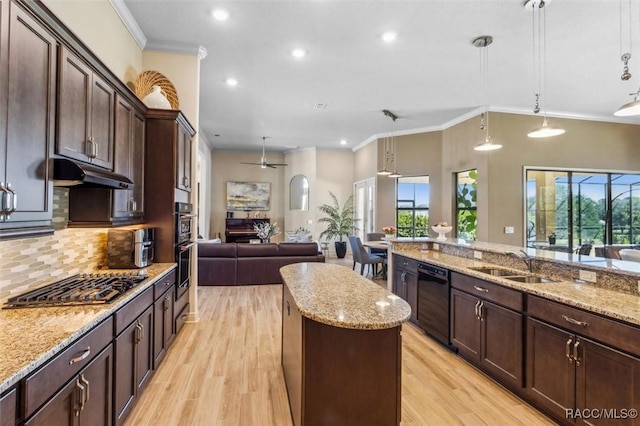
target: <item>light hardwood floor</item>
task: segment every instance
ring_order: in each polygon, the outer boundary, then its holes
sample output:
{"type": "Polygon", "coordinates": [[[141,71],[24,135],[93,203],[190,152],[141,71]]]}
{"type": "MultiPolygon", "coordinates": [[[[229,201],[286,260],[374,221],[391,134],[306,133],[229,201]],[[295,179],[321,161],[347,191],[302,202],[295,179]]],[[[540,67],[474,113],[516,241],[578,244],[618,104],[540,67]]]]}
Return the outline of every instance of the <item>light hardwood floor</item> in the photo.
{"type": "MultiPolygon", "coordinates": [[[[198,288],[200,322],[185,325],[181,334],[177,337],[128,420],[126,426],[154,425],[253,426],[287,426],[292,425],[280,361],[281,333],[281,285],[198,288]]],[[[402,425],[550,425],[554,423],[408,323],[403,328],[402,400],[402,425]]],[[[351,268],[351,260],[345,259],[342,263],[351,268]]]]}

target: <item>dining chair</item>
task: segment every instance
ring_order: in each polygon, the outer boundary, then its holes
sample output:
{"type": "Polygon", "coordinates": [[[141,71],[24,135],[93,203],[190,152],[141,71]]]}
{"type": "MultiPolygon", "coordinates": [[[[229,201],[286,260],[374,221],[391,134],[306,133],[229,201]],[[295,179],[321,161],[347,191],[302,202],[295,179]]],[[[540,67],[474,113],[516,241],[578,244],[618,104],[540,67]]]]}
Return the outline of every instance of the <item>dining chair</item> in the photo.
{"type": "Polygon", "coordinates": [[[640,250],[634,249],[620,249],[619,252],[620,257],[622,260],[626,260],[631,261],[640,262],[640,250]]]}
{"type": "MultiPolygon", "coordinates": [[[[383,233],[377,233],[373,232],[375,233],[367,233],[366,236],[367,241],[381,241],[385,234],[383,233]]],[[[386,257],[387,255],[387,250],[385,249],[373,248],[369,248],[369,252],[370,254],[374,254],[382,257],[386,257]]]]}
{"type": "Polygon", "coordinates": [[[360,263],[361,267],[360,274],[363,275],[365,265],[373,265],[375,269],[372,272],[373,275],[377,274],[377,264],[382,264],[383,270],[384,271],[385,259],[379,256],[368,253],[366,249],[363,245],[359,237],[351,235],[353,236],[349,236],[349,240],[352,252],[353,259],[354,261],[352,269],[356,270],[355,269],[356,263],[360,263]]]}
{"type": "Polygon", "coordinates": [[[575,251],[576,254],[585,255],[590,255],[592,248],[592,244],[583,244],[579,246],[575,251]]]}

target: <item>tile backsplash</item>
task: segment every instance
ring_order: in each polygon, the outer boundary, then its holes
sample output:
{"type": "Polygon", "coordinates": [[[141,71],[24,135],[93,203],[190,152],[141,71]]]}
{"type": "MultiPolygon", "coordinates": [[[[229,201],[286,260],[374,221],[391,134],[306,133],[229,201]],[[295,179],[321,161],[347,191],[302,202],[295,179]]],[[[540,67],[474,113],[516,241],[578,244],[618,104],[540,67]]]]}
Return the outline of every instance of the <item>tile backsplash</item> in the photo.
{"type": "Polygon", "coordinates": [[[106,263],[107,228],[67,228],[68,214],[68,188],[54,188],[54,201],[53,223],[55,230],[53,235],[38,237],[0,241],[0,301],[36,286],[80,273],[92,272],[106,263]]]}

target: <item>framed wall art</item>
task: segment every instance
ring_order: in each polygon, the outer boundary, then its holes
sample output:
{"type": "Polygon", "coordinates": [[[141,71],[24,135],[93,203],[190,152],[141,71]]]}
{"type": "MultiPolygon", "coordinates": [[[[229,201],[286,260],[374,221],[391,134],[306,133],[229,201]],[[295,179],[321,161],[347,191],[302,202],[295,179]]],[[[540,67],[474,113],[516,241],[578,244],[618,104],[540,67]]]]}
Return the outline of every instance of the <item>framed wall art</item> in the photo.
{"type": "Polygon", "coordinates": [[[227,204],[227,211],[270,210],[270,197],[271,183],[267,182],[239,182],[227,181],[227,194],[226,198],[227,204]]]}

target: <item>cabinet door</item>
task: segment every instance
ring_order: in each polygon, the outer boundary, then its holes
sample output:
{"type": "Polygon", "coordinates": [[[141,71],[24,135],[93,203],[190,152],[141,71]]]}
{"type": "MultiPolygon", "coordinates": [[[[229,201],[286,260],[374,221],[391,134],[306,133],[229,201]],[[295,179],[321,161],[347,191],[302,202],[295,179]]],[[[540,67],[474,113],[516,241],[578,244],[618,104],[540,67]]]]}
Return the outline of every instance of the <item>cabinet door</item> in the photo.
{"type": "MultiPolygon", "coordinates": [[[[576,359],[576,408],[583,410],[595,408],[617,410],[619,415],[624,412],[621,410],[640,407],[640,360],[585,338],[579,337],[573,343],[573,353],[576,359]]],[[[627,425],[640,424],[640,420],[629,418],[621,418],[614,421],[615,425],[627,425]]],[[[581,419],[584,424],[597,425],[611,423],[612,419],[581,419]]]]}
{"type": "Polygon", "coordinates": [[[303,352],[303,329],[302,316],[298,310],[290,292],[286,284],[283,285],[282,312],[282,355],[281,362],[290,406],[294,425],[302,425],[303,371],[303,362],[302,358],[303,352]]]}
{"type": "Polygon", "coordinates": [[[24,425],[33,426],[64,426],[68,425],[111,426],[111,395],[113,355],[113,348],[110,344],[106,349],[45,404],[42,408],[27,421],[24,425]]]}
{"type": "Polygon", "coordinates": [[[394,294],[395,294],[401,298],[406,301],[407,297],[407,293],[406,278],[407,272],[400,268],[396,267],[394,273],[393,290],[394,294]]]}
{"type": "MultiPolygon", "coordinates": [[[[116,173],[123,175],[133,180],[133,164],[132,160],[133,132],[133,122],[134,114],[133,107],[125,100],[119,96],[116,98],[115,115],[115,126],[114,159],[113,166],[116,173]]],[[[113,209],[112,214],[113,218],[128,218],[133,208],[133,190],[118,189],[112,191],[113,195],[113,209]]],[[[134,185],[138,184],[134,180],[134,185]]]]}
{"type": "Polygon", "coordinates": [[[177,139],[177,158],[176,181],[176,188],[184,190],[190,190],[191,147],[190,140],[190,135],[186,133],[180,126],[178,126],[177,139]]]}
{"type": "Polygon", "coordinates": [[[131,155],[132,174],[131,179],[134,183],[134,187],[132,191],[133,205],[130,214],[133,217],[140,218],[144,216],[144,172],[145,128],[145,119],[143,115],[134,110],[133,120],[131,155]]]}
{"type": "Polygon", "coordinates": [[[458,348],[459,354],[471,362],[478,363],[480,354],[480,322],[478,314],[479,299],[454,289],[451,289],[451,319],[450,330],[452,344],[458,348]]]}
{"type": "Polygon", "coordinates": [[[141,388],[145,386],[152,369],[152,307],[150,307],[130,324],[115,340],[115,371],[114,414],[115,424],[120,425],[133,407],[141,388]]]}
{"type": "Polygon", "coordinates": [[[483,300],[480,310],[482,327],[480,363],[483,369],[502,381],[518,388],[523,387],[523,315],[483,300]]]}
{"type": "Polygon", "coordinates": [[[411,308],[411,315],[410,320],[416,324],[418,320],[418,277],[416,274],[408,273],[405,275],[406,289],[406,299],[405,299],[411,308]]]}
{"type": "Polygon", "coordinates": [[[10,391],[0,398],[0,426],[13,426],[16,424],[17,416],[17,391],[15,388],[10,391]]]}
{"type": "Polygon", "coordinates": [[[570,358],[572,347],[575,339],[573,335],[555,327],[527,317],[527,380],[526,391],[533,402],[544,408],[558,418],[562,419],[566,418],[566,410],[575,408],[575,370],[573,362],[570,358]]]}
{"type": "Polygon", "coordinates": [[[174,316],[173,309],[173,302],[172,291],[170,290],[162,295],[154,304],[154,370],[158,367],[164,356],[174,335],[173,332],[173,320],[174,316]]]}
{"type": "Polygon", "coordinates": [[[115,90],[107,83],[95,74],[92,74],[91,97],[91,127],[90,140],[94,146],[94,151],[91,161],[96,165],[110,169],[113,167],[113,144],[114,108],[115,90]]]}
{"type": "Polygon", "coordinates": [[[10,12],[10,23],[8,83],[8,102],[6,136],[6,158],[0,167],[0,181],[10,184],[15,194],[13,198],[16,210],[7,221],[12,223],[30,221],[50,221],[52,217],[52,205],[53,187],[50,179],[52,171],[48,161],[54,140],[56,65],[56,40],[33,19],[17,5],[11,3],[10,12]]]}
{"type": "Polygon", "coordinates": [[[93,149],[89,140],[91,133],[91,105],[92,71],[86,64],[74,55],[66,47],[61,47],[60,62],[60,79],[58,111],[58,137],[56,143],[56,153],[68,157],[83,161],[89,161],[93,149]]]}

